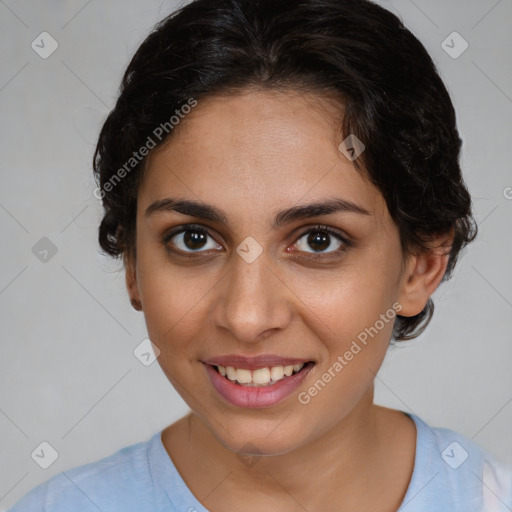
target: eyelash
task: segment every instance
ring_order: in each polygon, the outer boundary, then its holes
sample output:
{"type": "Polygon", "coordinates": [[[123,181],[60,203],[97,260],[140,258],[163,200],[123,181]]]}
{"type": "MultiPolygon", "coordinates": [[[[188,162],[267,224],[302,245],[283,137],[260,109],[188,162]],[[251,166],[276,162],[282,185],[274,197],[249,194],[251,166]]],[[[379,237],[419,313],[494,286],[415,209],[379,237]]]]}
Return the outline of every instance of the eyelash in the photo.
{"type": "MultiPolygon", "coordinates": [[[[307,229],[299,234],[292,245],[295,245],[303,237],[311,233],[319,233],[326,234],[333,237],[342,242],[342,246],[336,250],[325,253],[308,253],[307,259],[315,260],[331,258],[342,254],[352,247],[352,242],[337,232],[327,226],[318,224],[307,229]]],[[[182,257],[190,259],[198,257],[196,255],[206,251],[199,251],[185,252],[178,249],[172,249],[169,245],[170,240],[175,236],[188,231],[204,234],[214,239],[209,230],[200,225],[194,224],[185,224],[165,234],[162,239],[162,244],[169,253],[177,254],[182,257]]],[[[303,250],[298,252],[304,253],[303,250]]]]}

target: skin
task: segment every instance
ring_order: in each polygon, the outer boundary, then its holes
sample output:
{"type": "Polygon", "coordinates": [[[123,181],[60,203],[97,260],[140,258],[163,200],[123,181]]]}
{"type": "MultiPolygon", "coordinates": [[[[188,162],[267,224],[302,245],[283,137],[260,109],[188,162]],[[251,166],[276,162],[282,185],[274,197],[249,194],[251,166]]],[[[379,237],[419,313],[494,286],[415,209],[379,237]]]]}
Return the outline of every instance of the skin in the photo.
{"type": "Polygon", "coordinates": [[[413,316],[421,311],[445,274],[448,253],[434,249],[441,243],[450,244],[450,236],[438,237],[429,251],[403,256],[397,227],[390,216],[382,195],[338,149],[340,107],[332,100],[312,94],[247,90],[242,93],[205,99],[180,123],[168,143],[149,154],[144,177],[138,193],[136,257],[125,255],[126,281],[130,298],[141,301],[150,338],[160,351],[158,363],[192,411],[162,432],[162,443],[190,489],[209,511],[216,512],[249,508],[253,512],[273,509],[283,511],[321,510],[343,512],[368,509],[378,512],[396,511],[407,490],[414,464],[416,433],[413,421],[402,413],[373,404],[374,379],[388,348],[393,326],[391,321],[306,406],[298,402],[296,393],[307,390],[350,346],[359,333],[371,326],[396,302],[402,305],[401,316],[413,316]],[[269,353],[313,360],[317,363],[297,391],[277,405],[261,409],[240,408],[226,402],[211,385],[201,361],[214,356],[230,354],[256,355],[269,353]],[[304,219],[273,229],[271,224],[279,210],[336,197],[349,200],[365,208],[370,214],[340,212],[304,219]],[[155,201],[169,197],[200,201],[224,211],[228,225],[171,211],[145,215],[146,208],[155,201]],[[179,234],[166,244],[193,254],[190,260],[167,250],[161,238],[172,229],[190,222],[206,227],[211,233],[202,252],[193,252],[179,234]],[[335,252],[340,244],[333,236],[321,259],[312,259],[319,247],[308,245],[308,230],[321,223],[346,236],[352,243],[344,252],[335,252]],[[250,235],[264,251],[253,263],[247,263],[235,250],[250,235]]]}

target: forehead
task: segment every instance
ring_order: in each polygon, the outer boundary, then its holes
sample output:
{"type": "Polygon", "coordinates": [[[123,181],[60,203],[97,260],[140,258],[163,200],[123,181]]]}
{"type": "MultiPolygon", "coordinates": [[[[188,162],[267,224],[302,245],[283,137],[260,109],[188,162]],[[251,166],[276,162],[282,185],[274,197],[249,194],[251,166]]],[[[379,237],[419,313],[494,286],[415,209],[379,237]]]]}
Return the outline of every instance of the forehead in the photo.
{"type": "Polygon", "coordinates": [[[341,133],[342,107],[329,98],[292,92],[252,91],[238,94],[215,96],[199,101],[197,106],[183,119],[166,144],[153,151],[147,159],[145,175],[139,193],[141,206],[168,196],[194,198],[211,204],[240,206],[241,202],[254,213],[269,213],[280,207],[332,197],[341,197],[360,204],[366,209],[379,213],[385,205],[381,194],[338,148],[343,137],[341,133]]]}

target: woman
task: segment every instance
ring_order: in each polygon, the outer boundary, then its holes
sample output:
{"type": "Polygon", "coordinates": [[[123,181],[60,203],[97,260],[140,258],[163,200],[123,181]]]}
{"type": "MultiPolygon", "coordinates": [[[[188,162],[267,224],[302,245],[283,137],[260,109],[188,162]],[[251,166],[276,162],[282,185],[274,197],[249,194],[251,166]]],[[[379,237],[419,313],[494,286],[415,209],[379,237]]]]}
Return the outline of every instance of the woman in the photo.
{"type": "Polygon", "coordinates": [[[93,164],[105,210],[98,237],[104,252],[124,260],[128,293],[134,308],[143,312],[160,366],[192,411],[147,441],[124,449],[100,461],[62,473],[30,492],[12,511],[166,510],[223,512],[242,509],[292,511],[498,511],[512,508],[511,476],[490,455],[459,433],[430,427],[417,416],[373,404],[374,380],[390,342],[416,338],[425,328],[434,312],[431,296],[439,284],[450,277],[461,249],[477,236],[469,196],[459,168],[460,141],[451,100],[426,50],[393,14],[371,2],[359,0],[196,0],[162,21],[136,52],[123,78],[120,96],[101,131],[93,164]]]}

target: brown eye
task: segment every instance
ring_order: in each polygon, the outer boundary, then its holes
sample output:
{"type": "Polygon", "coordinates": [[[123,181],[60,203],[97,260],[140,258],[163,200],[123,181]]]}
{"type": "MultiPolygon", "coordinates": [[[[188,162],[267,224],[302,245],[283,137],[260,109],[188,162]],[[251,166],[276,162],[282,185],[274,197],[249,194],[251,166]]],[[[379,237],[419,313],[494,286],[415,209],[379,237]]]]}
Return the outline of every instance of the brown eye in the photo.
{"type": "Polygon", "coordinates": [[[218,250],[223,248],[214,241],[210,234],[204,228],[192,226],[184,227],[182,226],[180,230],[175,230],[164,237],[163,242],[166,247],[173,246],[180,251],[185,252],[204,252],[211,249],[218,250]]]}
{"type": "Polygon", "coordinates": [[[192,250],[197,250],[203,248],[207,241],[207,234],[201,232],[188,230],[183,234],[183,244],[188,248],[192,250]]]}
{"type": "Polygon", "coordinates": [[[320,252],[326,250],[331,244],[330,235],[320,232],[311,232],[307,238],[307,242],[308,246],[312,248],[316,252],[320,252]]]}
{"type": "Polygon", "coordinates": [[[329,255],[341,252],[347,249],[350,245],[349,241],[347,240],[338,233],[326,227],[316,227],[310,229],[302,234],[295,243],[294,246],[298,251],[313,254],[327,254],[329,255]]]}

